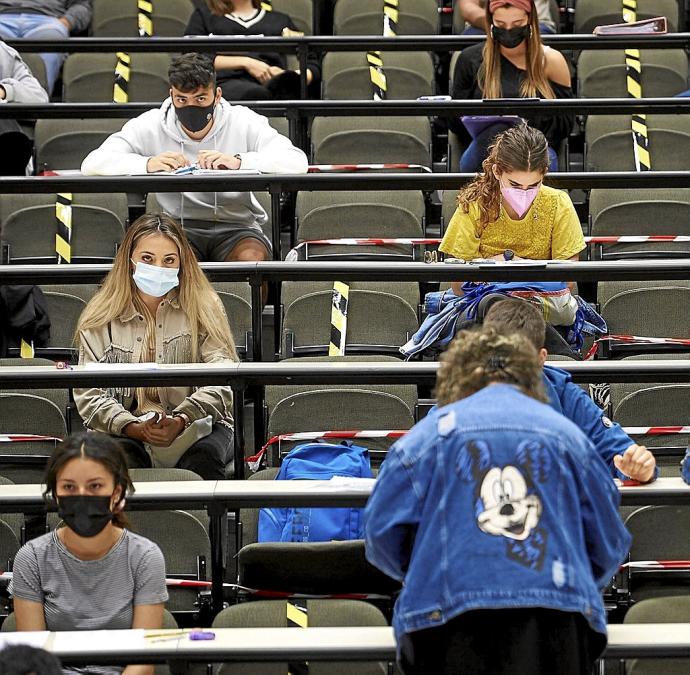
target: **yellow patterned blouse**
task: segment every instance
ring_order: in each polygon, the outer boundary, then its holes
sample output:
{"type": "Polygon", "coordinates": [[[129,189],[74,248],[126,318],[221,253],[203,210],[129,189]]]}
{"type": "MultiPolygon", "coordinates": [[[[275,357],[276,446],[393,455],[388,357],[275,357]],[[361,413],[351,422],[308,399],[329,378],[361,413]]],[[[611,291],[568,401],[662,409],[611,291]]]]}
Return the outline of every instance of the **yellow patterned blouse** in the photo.
{"type": "Polygon", "coordinates": [[[513,220],[501,205],[499,218],[485,227],[480,236],[476,235],[476,226],[479,220],[479,208],[477,203],[471,204],[469,213],[464,213],[460,207],[456,209],[440,245],[440,250],[453,257],[468,260],[480,257],[485,258],[500,254],[509,249],[522,258],[538,260],[551,259],[569,259],[584,249],[585,245],[581,225],[569,196],[563,191],[542,185],[531,207],[521,220],[513,220]]]}

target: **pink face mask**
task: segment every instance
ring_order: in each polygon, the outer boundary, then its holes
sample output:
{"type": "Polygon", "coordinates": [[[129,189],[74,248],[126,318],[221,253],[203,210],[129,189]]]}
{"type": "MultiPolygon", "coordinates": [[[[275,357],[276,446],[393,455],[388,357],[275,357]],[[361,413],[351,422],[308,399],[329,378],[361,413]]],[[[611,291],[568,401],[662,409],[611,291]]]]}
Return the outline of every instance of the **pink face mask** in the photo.
{"type": "Polygon", "coordinates": [[[540,187],[536,187],[525,189],[510,187],[505,187],[501,184],[500,189],[503,196],[507,202],[517,214],[518,219],[521,219],[529,209],[538,194],[540,187]]]}

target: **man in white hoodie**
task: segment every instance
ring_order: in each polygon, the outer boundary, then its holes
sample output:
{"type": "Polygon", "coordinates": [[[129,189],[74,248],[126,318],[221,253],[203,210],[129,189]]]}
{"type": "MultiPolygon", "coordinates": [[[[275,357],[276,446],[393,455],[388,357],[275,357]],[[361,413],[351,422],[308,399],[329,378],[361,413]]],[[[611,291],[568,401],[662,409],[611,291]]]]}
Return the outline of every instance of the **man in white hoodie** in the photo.
{"type": "MultiPolygon", "coordinates": [[[[84,175],[126,175],[163,172],[168,173],[187,166],[220,170],[250,169],[268,173],[306,174],[308,164],[305,154],[271,127],[266,118],[243,106],[231,105],[222,98],[221,89],[215,85],[215,71],[209,58],[201,54],[189,53],[173,59],[169,69],[170,96],[159,109],[151,110],[127,122],[121,131],[112,135],[84,159],[81,169],[84,175]]],[[[158,193],[156,197],[162,209],[180,220],[200,261],[256,261],[270,258],[271,244],[261,228],[267,222],[267,214],[250,192],[185,192],[181,193],[158,193]]]]}

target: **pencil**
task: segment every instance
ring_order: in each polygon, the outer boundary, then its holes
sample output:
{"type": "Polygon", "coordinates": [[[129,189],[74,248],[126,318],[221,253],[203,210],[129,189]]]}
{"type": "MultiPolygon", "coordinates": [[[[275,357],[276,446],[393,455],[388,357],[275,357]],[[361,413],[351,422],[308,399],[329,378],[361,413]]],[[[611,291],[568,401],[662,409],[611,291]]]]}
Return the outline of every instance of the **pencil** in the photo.
{"type": "Polygon", "coordinates": [[[184,635],[190,631],[176,631],[175,632],[159,633],[155,633],[147,634],[143,637],[147,638],[170,638],[184,635]]]}

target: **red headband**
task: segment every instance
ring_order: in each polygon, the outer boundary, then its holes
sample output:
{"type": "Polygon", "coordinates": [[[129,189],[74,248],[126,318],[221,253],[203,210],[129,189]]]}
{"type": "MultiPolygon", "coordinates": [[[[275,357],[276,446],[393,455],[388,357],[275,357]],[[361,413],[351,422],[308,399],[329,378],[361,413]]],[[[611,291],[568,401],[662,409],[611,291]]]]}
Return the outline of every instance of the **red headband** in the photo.
{"type": "Polygon", "coordinates": [[[493,14],[495,10],[506,5],[510,5],[523,10],[528,14],[530,14],[532,9],[532,0],[490,0],[489,7],[490,13],[493,14]]]}

